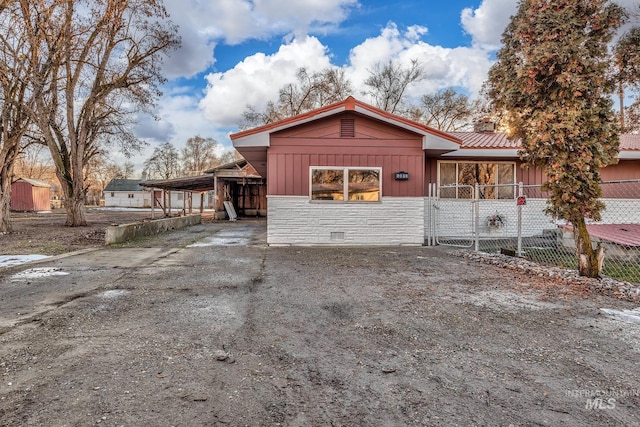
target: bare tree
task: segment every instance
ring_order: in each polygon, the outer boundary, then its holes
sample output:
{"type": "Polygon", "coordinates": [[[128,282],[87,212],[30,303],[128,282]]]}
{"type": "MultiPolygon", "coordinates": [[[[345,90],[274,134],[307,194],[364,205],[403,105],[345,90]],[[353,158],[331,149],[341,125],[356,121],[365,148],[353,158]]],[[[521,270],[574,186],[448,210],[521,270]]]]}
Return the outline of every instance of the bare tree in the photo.
{"type": "Polygon", "coordinates": [[[19,5],[14,2],[3,0],[0,4],[0,232],[11,231],[10,214],[10,194],[12,174],[15,163],[20,153],[22,140],[31,125],[29,110],[33,102],[33,95],[29,87],[29,78],[33,72],[34,66],[29,54],[31,47],[29,41],[22,30],[19,5]]]}
{"type": "Polygon", "coordinates": [[[637,96],[640,91],[640,27],[633,27],[628,31],[617,41],[614,52],[614,63],[616,67],[618,84],[619,110],[621,127],[623,132],[629,132],[633,131],[639,127],[640,123],[631,121],[637,117],[634,113],[640,105],[640,100],[637,96]],[[629,89],[636,94],[636,99],[633,105],[625,108],[624,104],[625,92],[625,88],[629,89]],[[625,115],[629,119],[625,121],[625,115]]]}
{"type": "Polygon", "coordinates": [[[155,148],[150,158],[145,161],[144,166],[146,172],[149,179],[171,179],[179,176],[181,170],[178,151],[171,143],[167,142],[155,148]]]}
{"type": "Polygon", "coordinates": [[[216,155],[216,149],[219,144],[214,138],[204,138],[200,136],[196,136],[188,139],[182,151],[182,155],[183,169],[185,174],[200,174],[205,170],[220,163],[216,155]]]}
{"type": "Polygon", "coordinates": [[[41,180],[51,180],[55,178],[55,170],[47,147],[40,144],[30,144],[23,148],[19,156],[16,160],[14,168],[14,176],[30,178],[41,180]]]}
{"type": "Polygon", "coordinates": [[[264,111],[259,111],[249,105],[243,114],[243,121],[240,126],[244,129],[274,122],[285,118],[290,117],[343,100],[352,93],[351,82],[346,77],[343,69],[328,68],[320,72],[311,73],[304,67],[299,69],[296,75],[296,81],[288,84],[279,90],[278,102],[270,101],[264,111]]]}
{"type": "Polygon", "coordinates": [[[421,99],[420,105],[410,110],[409,117],[426,125],[444,131],[457,131],[469,127],[472,123],[476,109],[476,103],[470,101],[466,95],[457,92],[452,88],[448,88],[429,95],[424,95],[421,99]]]}
{"type": "Polygon", "coordinates": [[[407,88],[414,83],[424,79],[424,73],[421,65],[417,59],[413,59],[408,67],[404,67],[400,63],[391,60],[386,63],[377,63],[370,72],[370,76],[364,82],[369,89],[363,93],[372,97],[376,106],[392,114],[400,114],[406,93],[407,88]]]}
{"type": "Polygon", "coordinates": [[[101,151],[100,153],[93,157],[86,163],[84,172],[86,193],[86,202],[90,204],[97,204],[106,186],[112,179],[116,178],[129,179],[133,174],[135,167],[131,162],[127,161],[122,165],[118,165],[108,158],[105,152],[101,151]]]}
{"type": "Polygon", "coordinates": [[[243,158],[237,150],[234,149],[230,151],[226,151],[220,155],[218,157],[219,164],[224,164],[234,162],[243,159],[243,158]]]}
{"type": "Polygon", "coordinates": [[[128,127],[137,111],[148,111],[159,95],[159,86],[164,80],[160,71],[162,55],[179,45],[176,28],[168,21],[168,16],[160,0],[36,0],[19,0],[22,12],[23,24],[32,46],[31,61],[39,64],[32,79],[36,102],[34,118],[50,150],[66,198],[67,226],[85,226],[84,197],[85,193],[84,166],[95,156],[99,154],[104,143],[120,143],[123,150],[135,150],[140,146],[128,127]]]}

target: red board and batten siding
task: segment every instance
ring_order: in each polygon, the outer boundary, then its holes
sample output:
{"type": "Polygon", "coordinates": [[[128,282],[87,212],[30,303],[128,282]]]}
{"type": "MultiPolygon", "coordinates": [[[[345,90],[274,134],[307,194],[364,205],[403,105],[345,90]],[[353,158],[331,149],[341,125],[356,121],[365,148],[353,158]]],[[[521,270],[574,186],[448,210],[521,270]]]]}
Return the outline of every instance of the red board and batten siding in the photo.
{"type": "Polygon", "coordinates": [[[309,171],[311,166],[368,167],[382,167],[382,195],[393,197],[422,197],[424,193],[424,153],[422,149],[422,137],[414,133],[386,125],[353,113],[345,113],[278,132],[272,134],[268,151],[268,175],[267,182],[269,195],[309,196],[309,171]],[[355,119],[355,137],[340,137],[341,119],[355,119]],[[400,171],[409,172],[409,181],[396,181],[393,174],[400,171]]]}
{"type": "Polygon", "coordinates": [[[27,182],[21,181],[16,181],[11,186],[11,209],[15,211],[47,211],[51,209],[50,194],[50,189],[46,187],[42,187],[34,186],[27,182]]]}

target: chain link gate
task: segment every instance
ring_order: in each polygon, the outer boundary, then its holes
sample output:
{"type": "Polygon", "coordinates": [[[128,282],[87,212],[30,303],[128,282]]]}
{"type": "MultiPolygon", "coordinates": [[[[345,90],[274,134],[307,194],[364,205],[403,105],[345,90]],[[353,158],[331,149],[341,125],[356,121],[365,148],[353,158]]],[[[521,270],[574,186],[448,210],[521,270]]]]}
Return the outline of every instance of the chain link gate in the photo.
{"type": "Polygon", "coordinates": [[[425,228],[427,232],[426,245],[439,245],[466,248],[473,248],[475,240],[475,190],[473,186],[469,185],[445,186],[439,187],[435,184],[429,184],[429,190],[427,200],[427,223],[425,228]]]}
{"type": "Polygon", "coordinates": [[[439,245],[466,248],[473,248],[477,250],[492,251],[496,245],[500,248],[505,248],[518,254],[522,254],[522,206],[518,204],[518,196],[522,195],[521,185],[516,184],[481,186],[462,185],[440,186],[430,183],[427,201],[427,219],[425,244],[430,245],[439,245]]]}

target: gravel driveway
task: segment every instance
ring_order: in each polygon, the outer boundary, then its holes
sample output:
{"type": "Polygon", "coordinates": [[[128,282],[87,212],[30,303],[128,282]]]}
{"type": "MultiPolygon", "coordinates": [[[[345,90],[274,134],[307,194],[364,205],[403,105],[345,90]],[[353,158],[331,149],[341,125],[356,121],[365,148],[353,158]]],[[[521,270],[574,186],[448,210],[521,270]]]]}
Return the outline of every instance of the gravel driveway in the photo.
{"type": "Polygon", "coordinates": [[[516,425],[585,426],[640,425],[640,326],[602,315],[599,308],[630,309],[634,304],[593,294],[554,296],[540,290],[526,274],[469,261],[442,248],[412,247],[317,248],[264,246],[264,221],[204,224],[114,248],[108,248],[0,272],[0,425],[7,426],[142,426],[281,425],[285,426],[516,425]]]}

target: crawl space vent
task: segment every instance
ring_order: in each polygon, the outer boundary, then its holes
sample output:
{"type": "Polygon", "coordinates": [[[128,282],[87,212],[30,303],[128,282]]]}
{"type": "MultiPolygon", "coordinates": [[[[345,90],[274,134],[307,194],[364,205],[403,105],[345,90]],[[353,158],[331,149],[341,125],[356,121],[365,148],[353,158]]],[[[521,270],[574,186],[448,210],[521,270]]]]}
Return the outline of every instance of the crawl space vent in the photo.
{"type": "Polygon", "coordinates": [[[331,232],[330,235],[330,240],[335,241],[340,240],[344,240],[344,232],[331,232]]]}

